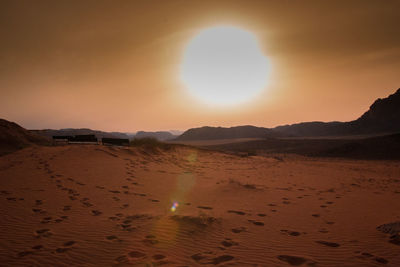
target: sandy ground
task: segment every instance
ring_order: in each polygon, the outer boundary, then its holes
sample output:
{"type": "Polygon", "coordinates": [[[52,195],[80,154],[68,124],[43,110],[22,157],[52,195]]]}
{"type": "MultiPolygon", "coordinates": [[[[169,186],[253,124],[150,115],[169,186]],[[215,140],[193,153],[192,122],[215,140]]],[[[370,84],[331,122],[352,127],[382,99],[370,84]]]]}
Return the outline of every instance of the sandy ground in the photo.
{"type": "Polygon", "coordinates": [[[166,141],[167,143],[176,144],[182,144],[192,146],[208,146],[217,145],[228,144],[245,142],[252,141],[261,140],[265,140],[262,138],[236,138],[232,139],[221,139],[201,140],[197,140],[177,141],[166,141]]]}
{"type": "Polygon", "coordinates": [[[56,147],[36,147],[28,148],[0,158],[0,266],[128,266],[194,266],[203,265],[240,266],[400,266],[400,246],[389,242],[390,236],[375,229],[381,224],[400,221],[400,162],[313,159],[295,156],[279,157],[241,157],[214,152],[183,148],[157,153],[131,148],[119,148],[90,145],[72,145],[56,147]],[[178,203],[175,211],[170,210],[174,202],[178,203]]]}

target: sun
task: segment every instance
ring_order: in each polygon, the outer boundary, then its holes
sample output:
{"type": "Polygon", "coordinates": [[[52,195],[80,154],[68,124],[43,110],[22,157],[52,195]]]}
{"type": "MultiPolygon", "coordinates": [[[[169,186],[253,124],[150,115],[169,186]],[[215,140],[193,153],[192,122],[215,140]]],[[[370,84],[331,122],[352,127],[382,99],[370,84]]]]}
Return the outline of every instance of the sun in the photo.
{"type": "Polygon", "coordinates": [[[189,42],[184,53],[183,61],[181,67],[181,79],[191,94],[203,102],[210,104],[223,106],[241,104],[255,98],[267,86],[268,63],[267,59],[263,54],[258,45],[256,37],[251,33],[239,28],[227,26],[219,26],[206,29],[202,31],[189,42]]]}

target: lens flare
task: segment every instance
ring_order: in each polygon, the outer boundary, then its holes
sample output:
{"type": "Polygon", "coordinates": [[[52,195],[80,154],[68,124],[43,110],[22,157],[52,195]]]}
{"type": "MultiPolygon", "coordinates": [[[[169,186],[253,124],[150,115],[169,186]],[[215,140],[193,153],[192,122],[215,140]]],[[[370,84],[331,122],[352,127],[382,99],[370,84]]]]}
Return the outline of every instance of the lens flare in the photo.
{"type": "Polygon", "coordinates": [[[177,202],[173,202],[173,204],[170,210],[173,212],[175,212],[177,208],[179,205],[179,203],[177,202]]]}

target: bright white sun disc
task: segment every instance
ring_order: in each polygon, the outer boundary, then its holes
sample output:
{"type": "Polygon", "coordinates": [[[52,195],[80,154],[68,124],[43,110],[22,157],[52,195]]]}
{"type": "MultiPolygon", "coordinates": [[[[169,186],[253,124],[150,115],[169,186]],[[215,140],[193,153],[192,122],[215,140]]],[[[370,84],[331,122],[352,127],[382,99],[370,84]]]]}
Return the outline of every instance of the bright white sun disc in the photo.
{"type": "Polygon", "coordinates": [[[254,35],[241,29],[233,27],[214,27],[202,31],[194,38],[190,41],[185,51],[183,62],[181,66],[181,78],[191,94],[206,103],[220,105],[230,105],[245,102],[253,98],[261,92],[266,87],[268,68],[268,63],[266,58],[260,50],[256,39],[254,35]]]}

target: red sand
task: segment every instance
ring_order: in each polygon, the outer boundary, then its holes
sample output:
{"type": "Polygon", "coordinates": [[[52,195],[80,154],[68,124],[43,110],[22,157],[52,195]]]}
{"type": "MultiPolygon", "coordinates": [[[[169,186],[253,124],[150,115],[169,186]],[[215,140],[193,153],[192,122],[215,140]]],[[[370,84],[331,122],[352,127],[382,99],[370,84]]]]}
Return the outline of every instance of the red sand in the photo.
{"type": "Polygon", "coordinates": [[[113,265],[156,266],[195,266],[205,264],[231,266],[286,266],[290,265],[341,266],[400,266],[400,246],[389,242],[389,235],[375,229],[381,224],[400,221],[400,162],[314,159],[294,156],[280,158],[256,157],[243,157],[187,148],[181,148],[155,153],[138,149],[79,145],[55,147],[31,147],[0,158],[0,210],[0,265],[11,266],[43,265],[52,266],[109,266],[113,265]],[[170,210],[175,200],[179,204],[175,212],[170,210]]]}

